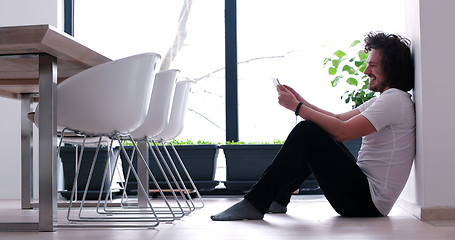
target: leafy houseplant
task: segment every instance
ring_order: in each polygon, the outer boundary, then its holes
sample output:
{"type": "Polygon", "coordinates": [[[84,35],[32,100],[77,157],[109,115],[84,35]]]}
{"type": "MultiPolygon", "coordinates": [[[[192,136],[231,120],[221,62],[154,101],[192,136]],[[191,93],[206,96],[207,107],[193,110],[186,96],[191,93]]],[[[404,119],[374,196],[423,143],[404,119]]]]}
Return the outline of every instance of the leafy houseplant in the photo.
{"type": "Polygon", "coordinates": [[[335,87],[343,80],[350,86],[355,88],[347,90],[340,98],[345,98],[346,103],[352,102],[352,107],[353,109],[359,106],[373,97],[375,93],[369,90],[368,89],[369,81],[368,77],[363,73],[367,66],[367,59],[369,54],[359,47],[360,40],[354,40],[346,51],[340,50],[335,51],[331,57],[325,58],[323,63],[324,67],[328,67],[328,74],[334,77],[331,83],[332,87],[335,87]]]}
{"type": "MultiPolygon", "coordinates": [[[[340,50],[335,51],[332,57],[326,58],[323,63],[324,67],[328,67],[328,74],[335,77],[331,80],[332,87],[336,87],[343,79],[349,85],[354,87],[354,89],[345,91],[341,98],[345,98],[345,104],[352,102],[352,107],[353,109],[359,106],[373,97],[376,94],[368,89],[369,81],[368,76],[363,73],[368,65],[367,61],[369,53],[366,53],[361,47],[359,40],[354,40],[346,51],[340,50]]],[[[344,142],[344,144],[357,160],[359,150],[362,142],[362,138],[356,138],[344,142]]]]}

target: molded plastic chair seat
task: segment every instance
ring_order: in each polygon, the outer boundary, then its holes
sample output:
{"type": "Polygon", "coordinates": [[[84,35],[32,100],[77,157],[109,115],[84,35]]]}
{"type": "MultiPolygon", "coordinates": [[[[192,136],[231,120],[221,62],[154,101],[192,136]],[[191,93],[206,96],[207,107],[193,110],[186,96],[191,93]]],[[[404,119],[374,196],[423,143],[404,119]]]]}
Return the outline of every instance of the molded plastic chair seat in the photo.
{"type": "Polygon", "coordinates": [[[189,95],[191,88],[195,81],[185,80],[177,83],[174,95],[174,99],[172,105],[169,120],[165,126],[163,131],[159,135],[152,137],[156,140],[161,141],[169,141],[175,138],[180,134],[184,127],[184,122],[186,114],[189,95]]]}
{"type": "MultiPolygon", "coordinates": [[[[145,53],[117,60],[93,67],[77,74],[69,78],[57,85],[57,124],[60,129],[67,128],[78,131],[95,135],[118,132],[123,133],[131,132],[143,123],[147,114],[153,85],[155,77],[155,69],[160,56],[155,53],[145,53]]],[[[35,124],[39,127],[39,105],[38,105],[33,116],[35,124]]]]}
{"type": "Polygon", "coordinates": [[[155,80],[151,96],[150,105],[149,103],[148,113],[142,125],[138,127],[138,128],[131,132],[131,136],[135,139],[139,139],[148,138],[155,136],[162,132],[169,119],[170,108],[174,93],[176,82],[177,75],[180,70],[167,70],[156,74],[155,80]]]}
{"type": "Polygon", "coordinates": [[[84,71],[69,78],[58,85],[57,96],[58,101],[57,106],[57,125],[87,133],[101,134],[117,132],[126,133],[132,131],[141,125],[146,117],[154,81],[156,64],[160,58],[159,54],[151,53],[144,53],[99,65],[84,71]]]}

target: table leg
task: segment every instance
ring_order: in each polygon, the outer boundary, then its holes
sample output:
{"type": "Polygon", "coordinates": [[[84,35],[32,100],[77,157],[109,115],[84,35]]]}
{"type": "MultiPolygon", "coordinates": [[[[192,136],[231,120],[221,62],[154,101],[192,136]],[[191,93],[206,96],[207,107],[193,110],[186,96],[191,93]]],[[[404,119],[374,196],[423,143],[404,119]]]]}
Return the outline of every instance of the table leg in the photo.
{"type": "Polygon", "coordinates": [[[31,111],[31,105],[33,101],[33,96],[30,94],[21,94],[21,205],[22,209],[32,209],[33,193],[33,132],[33,126],[31,121],[27,118],[27,114],[31,111]]]}
{"type": "Polygon", "coordinates": [[[40,107],[39,122],[40,126],[39,131],[39,231],[55,231],[57,223],[57,185],[56,180],[57,158],[56,115],[56,106],[57,98],[56,94],[57,78],[57,59],[51,55],[45,54],[40,54],[39,59],[39,103],[40,107]]]}
{"type": "MultiPolygon", "coordinates": [[[[140,180],[144,187],[147,194],[145,195],[140,189],[138,185],[138,205],[141,207],[148,207],[147,201],[149,189],[149,179],[147,166],[138,158],[137,165],[137,169],[140,180]]],[[[147,163],[148,163],[149,156],[149,152],[147,146],[147,141],[138,141],[138,147],[140,151],[147,163]]]]}

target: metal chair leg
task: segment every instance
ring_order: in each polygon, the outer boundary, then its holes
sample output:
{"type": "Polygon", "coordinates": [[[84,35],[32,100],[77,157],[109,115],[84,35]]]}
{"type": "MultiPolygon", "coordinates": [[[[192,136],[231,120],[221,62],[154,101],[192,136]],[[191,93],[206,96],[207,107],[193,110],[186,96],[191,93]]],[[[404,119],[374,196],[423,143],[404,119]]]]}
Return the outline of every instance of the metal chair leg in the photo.
{"type": "MultiPolygon", "coordinates": [[[[154,207],[156,213],[161,216],[161,214],[172,214],[173,220],[177,220],[183,217],[183,213],[181,216],[176,216],[174,209],[169,203],[162,190],[159,186],[152,172],[150,171],[148,163],[146,163],[145,159],[137,147],[133,140],[133,148],[131,156],[127,156],[131,159],[133,159],[136,152],[138,153],[137,156],[138,161],[143,161],[146,167],[147,171],[147,176],[152,179],[155,186],[157,187],[158,191],[166,205],[165,207],[154,207]]],[[[121,204],[125,209],[129,209],[130,211],[134,211],[135,207],[133,203],[133,205],[129,202],[125,200],[128,199],[127,190],[125,187],[122,195],[121,204]]],[[[125,181],[123,184],[126,188],[128,185],[128,183],[130,174],[134,168],[133,166],[129,166],[127,172],[125,181]]],[[[180,213],[184,210],[179,205],[180,213]]]]}
{"type": "Polygon", "coordinates": [[[149,149],[153,156],[161,172],[164,177],[167,184],[172,194],[178,203],[183,215],[190,213],[192,211],[179,184],[164,158],[159,150],[155,144],[156,150],[154,151],[151,145],[147,144],[149,149]],[[178,198],[175,193],[174,189],[167,176],[162,166],[163,165],[164,165],[168,173],[180,194],[182,198],[185,202],[187,206],[188,210],[189,211],[184,211],[178,200],[178,198]],[[161,164],[159,160],[160,158],[161,160],[161,164]],[[159,159],[158,158],[157,154],[159,155],[159,159]]]}
{"type": "MultiPolygon", "coordinates": [[[[201,205],[196,207],[197,208],[202,208],[206,205],[205,204],[202,197],[190,175],[185,166],[177,151],[171,141],[169,143],[173,150],[176,156],[178,161],[190,183],[196,193],[198,198],[199,198],[201,205]]],[[[165,142],[162,142],[163,145],[170,159],[170,155],[169,153],[165,147],[165,142]]]]}
{"type": "MultiPolygon", "coordinates": [[[[161,222],[166,222],[173,221],[175,217],[160,218],[155,211],[149,198],[147,201],[147,211],[137,211],[126,217],[123,215],[119,217],[117,212],[108,212],[101,214],[104,216],[91,216],[83,214],[83,209],[85,202],[89,184],[93,173],[93,169],[96,163],[97,153],[95,153],[91,168],[80,206],[78,216],[75,218],[71,217],[71,213],[73,202],[73,197],[77,189],[73,183],[73,189],[70,200],[67,216],[68,221],[73,222],[146,222],[151,224],[147,227],[156,227],[161,222]]],[[[145,193],[145,189],[139,179],[137,173],[133,167],[132,172],[138,183],[138,189],[144,193],[145,193]]],[[[110,161],[108,161],[105,167],[103,182],[106,177],[108,172],[111,173],[117,168],[111,169],[110,166],[110,161]]],[[[117,134],[115,137],[120,146],[120,150],[126,153],[122,143],[117,134]]],[[[79,157],[80,160],[82,159],[83,151],[85,144],[85,138],[81,148],[81,153],[79,157]]],[[[79,175],[81,161],[77,164],[79,165],[75,180],[76,182],[79,175]]],[[[127,158],[127,161],[130,167],[132,167],[132,163],[131,159],[127,158]]],[[[110,196],[106,193],[105,200],[105,207],[107,200],[110,196]]],[[[97,152],[99,150],[101,138],[100,137],[97,148],[97,152]]],[[[98,207],[100,206],[101,199],[100,195],[98,199],[98,207]]],[[[102,194],[104,184],[102,184],[100,194],[102,194]]],[[[100,213],[100,208],[97,208],[98,214],[100,213]]],[[[109,147],[112,150],[112,141],[109,147]]],[[[109,185],[108,190],[112,187],[109,185]]],[[[119,212],[124,213],[124,210],[119,212]]],[[[118,155],[116,159],[118,162],[118,155]]],[[[110,176],[110,177],[112,181],[112,176],[110,176]]]]}
{"type": "Polygon", "coordinates": [[[164,144],[162,144],[162,146],[166,154],[166,156],[169,160],[170,165],[173,167],[173,170],[179,181],[176,180],[171,170],[166,162],[164,157],[160,151],[158,146],[154,140],[151,140],[155,148],[163,162],[166,164],[167,169],[172,175],[172,177],[182,196],[185,200],[187,204],[189,211],[189,213],[195,210],[195,207],[189,192],[180,174],[164,144]],[[182,186],[183,190],[181,189],[180,185],[182,186]],[[191,207],[190,205],[191,202],[191,207]]]}

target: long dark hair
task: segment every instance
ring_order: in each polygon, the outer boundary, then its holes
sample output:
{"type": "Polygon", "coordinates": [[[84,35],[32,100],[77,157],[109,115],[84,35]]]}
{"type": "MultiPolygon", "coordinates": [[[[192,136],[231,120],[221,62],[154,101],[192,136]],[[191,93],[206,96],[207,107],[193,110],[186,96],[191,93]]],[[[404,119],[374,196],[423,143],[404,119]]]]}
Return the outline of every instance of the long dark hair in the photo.
{"type": "Polygon", "coordinates": [[[408,39],[396,34],[388,34],[381,32],[369,32],[365,38],[365,51],[368,52],[374,49],[381,50],[383,71],[385,75],[389,87],[400,89],[404,91],[408,91],[414,88],[414,67],[410,47],[411,41],[408,39]]]}

